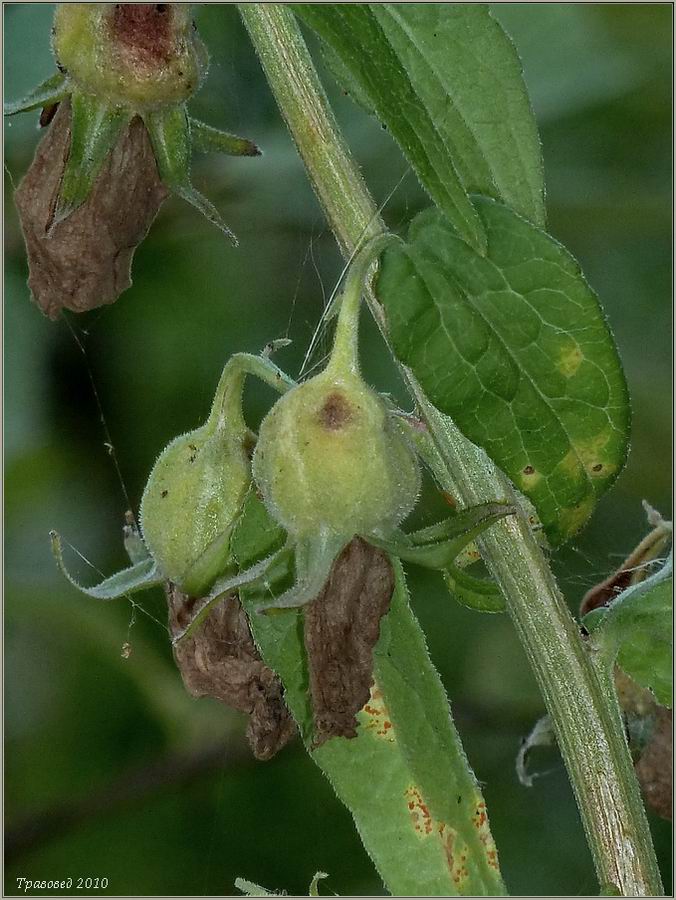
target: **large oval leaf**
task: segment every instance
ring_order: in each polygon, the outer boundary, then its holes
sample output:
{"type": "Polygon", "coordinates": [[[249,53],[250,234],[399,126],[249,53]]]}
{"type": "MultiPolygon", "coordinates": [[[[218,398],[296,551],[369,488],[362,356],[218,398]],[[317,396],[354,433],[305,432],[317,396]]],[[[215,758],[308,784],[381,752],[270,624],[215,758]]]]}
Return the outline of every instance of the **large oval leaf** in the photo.
{"type": "Polygon", "coordinates": [[[307,4],[294,6],[296,13],[318,33],[330,50],[327,61],[356,100],[373,111],[394,136],[435,203],[447,214],[462,238],[481,253],[485,248],[486,236],[466,192],[476,192],[502,200],[535,223],[544,224],[543,166],[537,130],[525,87],[520,62],[511,42],[484,4],[307,4]]]}
{"type": "Polygon", "coordinates": [[[408,243],[390,247],[383,256],[377,291],[387,310],[391,338],[397,356],[414,371],[431,401],[454,421],[469,439],[483,448],[534,503],[551,543],[558,543],[575,533],[589,517],[598,497],[616,477],[627,454],[629,407],[625,382],[615,346],[596,299],[571,255],[551,237],[494,200],[473,198],[489,240],[485,258],[472,251],[437,210],[425,211],[412,222],[408,243]]]}

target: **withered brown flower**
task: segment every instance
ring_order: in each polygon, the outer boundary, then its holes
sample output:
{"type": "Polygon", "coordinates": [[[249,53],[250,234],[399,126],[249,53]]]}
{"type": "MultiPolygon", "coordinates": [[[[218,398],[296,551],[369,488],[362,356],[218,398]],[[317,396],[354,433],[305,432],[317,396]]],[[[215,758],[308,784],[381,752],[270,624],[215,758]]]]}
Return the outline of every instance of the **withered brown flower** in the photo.
{"type": "Polygon", "coordinates": [[[70,101],[66,100],[60,104],[39,145],[32,164],[14,195],[27,248],[29,267],[29,286],[36,302],[50,318],[56,319],[63,308],[80,313],[113,302],[131,285],[131,263],[136,246],[142,241],[169,191],[160,179],[149,137],[141,118],[133,119],[104,163],[88,198],[63,221],[53,224],[60,186],[70,147],[70,101]]]}

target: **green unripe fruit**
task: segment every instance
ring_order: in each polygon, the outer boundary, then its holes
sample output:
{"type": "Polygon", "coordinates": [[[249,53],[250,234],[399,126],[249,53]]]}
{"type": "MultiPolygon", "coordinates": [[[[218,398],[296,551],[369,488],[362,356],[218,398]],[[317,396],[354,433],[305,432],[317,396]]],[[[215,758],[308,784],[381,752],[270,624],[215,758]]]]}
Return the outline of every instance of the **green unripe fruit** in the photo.
{"type": "Polygon", "coordinates": [[[239,357],[233,357],[224,368],[207,422],[201,427],[177,438],[168,445],[159,457],[150,475],[141,503],[140,518],[143,538],[162,575],[191,596],[202,597],[230,563],[230,535],[242,508],[251,480],[249,457],[251,438],[242,415],[242,397],[245,369],[239,357]]]}
{"type": "Polygon", "coordinates": [[[190,595],[198,596],[221,574],[228,558],[230,531],[243,503],[250,481],[249,461],[241,438],[223,429],[210,436],[205,426],[173,440],[159,457],[151,473],[142,499],[140,515],[143,539],[163,574],[190,595]]]}
{"type": "Polygon", "coordinates": [[[53,49],[59,65],[83,92],[93,94],[113,104],[139,110],[184,102],[198,89],[208,65],[208,55],[193,26],[189,4],[121,4],[75,3],[58,5],[55,13],[53,35],[53,49]]]}
{"type": "Polygon", "coordinates": [[[357,535],[386,534],[398,525],[412,509],[417,499],[420,477],[416,458],[389,415],[383,402],[355,372],[338,372],[330,368],[281,397],[262,423],[253,462],[254,477],[272,516],[297,538],[314,537],[321,528],[347,538],[357,535]]]}

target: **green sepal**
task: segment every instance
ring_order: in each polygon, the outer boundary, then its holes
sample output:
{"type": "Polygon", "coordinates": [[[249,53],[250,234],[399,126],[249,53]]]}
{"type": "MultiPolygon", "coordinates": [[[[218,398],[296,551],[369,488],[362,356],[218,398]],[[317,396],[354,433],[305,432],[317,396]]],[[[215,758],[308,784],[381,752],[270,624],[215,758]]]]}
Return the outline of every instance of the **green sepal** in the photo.
{"type": "Polygon", "coordinates": [[[249,156],[253,157],[262,155],[262,151],[253,141],[225,132],[201,122],[189,116],[188,120],[193,149],[202,152],[218,152],[232,156],[249,156]]]}
{"type": "MultiPolygon", "coordinates": [[[[286,895],[285,891],[278,892],[270,891],[263,887],[255,883],[242,878],[235,879],[235,888],[241,892],[244,896],[251,897],[277,897],[286,895]]],[[[320,897],[318,883],[322,879],[328,878],[329,874],[319,871],[315,874],[310,884],[307,897],[320,897]]]]}
{"type": "Polygon", "coordinates": [[[263,502],[256,494],[256,490],[252,487],[244,502],[241,514],[234,529],[231,544],[231,552],[241,571],[279,551],[286,542],[286,534],[283,528],[277,524],[269,514],[263,502]]]}
{"type": "Polygon", "coordinates": [[[449,591],[458,602],[469,608],[480,612],[497,613],[504,612],[506,605],[505,599],[498,585],[490,579],[471,576],[457,566],[450,565],[444,573],[444,580],[449,591]]]}
{"type": "Polygon", "coordinates": [[[216,537],[206,548],[190,567],[180,583],[181,590],[190,596],[195,596],[215,582],[216,578],[226,575],[231,564],[230,541],[233,527],[230,527],[216,537]]]}
{"type": "Polygon", "coordinates": [[[49,106],[59,102],[65,98],[69,92],[69,88],[65,74],[57,72],[33,89],[20,100],[3,103],[3,114],[8,117],[19,113],[49,106]]]}
{"type": "Polygon", "coordinates": [[[131,120],[131,112],[120,107],[112,107],[93,96],[74,91],[71,97],[71,136],[69,153],[61,184],[52,227],[64,220],[87,199],[106,158],[116,144],[122,129],[131,120]]]}
{"type": "Polygon", "coordinates": [[[80,584],[68,571],[64,562],[60,536],[54,530],[50,534],[52,550],[59,568],[63,574],[72,585],[81,592],[96,599],[106,600],[115,599],[142,590],[162,584],[165,579],[159,572],[153,559],[149,557],[105,579],[96,586],[88,588],[80,584]]]}
{"type": "Polygon", "coordinates": [[[150,554],[146,545],[134,521],[127,521],[123,529],[123,541],[125,550],[133,566],[150,558],[150,554]]]}
{"type": "Polygon", "coordinates": [[[466,509],[441,522],[408,535],[402,535],[392,541],[384,541],[370,537],[369,542],[399,556],[403,561],[413,563],[426,568],[445,570],[452,566],[459,554],[480,534],[492,524],[507,515],[516,513],[514,507],[506,503],[489,502],[466,509]]]}
{"type": "Polygon", "coordinates": [[[144,120],[150,136],[161,180],[176,194],[199,210],[206,218],[224,232],[235,246],[239,242],[224,222],[214,205],[192,186],[190,178],[190,164],[191,142],[190,126],[185,105],[181,104],[170,108],[151,111],[145,114],[144,120]]]}
{"type": "Polygon", "coordinates": [[[269,584],[268,571],[276,571],[277,564],[286,558],[290,551],[285,545],[281,550],[269,557],[262,560],[244,571],[234,574],[229,574],[215,582],[209,594],[200,599],[199,603],[195,608],[190,622],[182,629],[174,634],[172,643],[175,644],[190,634],[197,624],[203,620],[211,611],[216,604],[221,602],[227,596],[244,587],[256,588],[261,587],[266,591],[269,584]]]}
{"type": "Polygon", "coordinates": [[[349,541],[325,529],[320,529],[315,537],[299,539],[295,546],[295,567],[296,575],[294,584],[278,596],[272,595],[255,606],[255,612],[263,612],[269,609],[279,609],[303,606],[315,599],[326,583],[331,571],[334,561],[349,541]]]}
{"type": "Polygon", "coordinates": [[[265,888],[255,883],[242,878],[236,878],[234,883],[236,890],[240,891],[243,896],[253,898],[275,897],[279,895],[274,892],[269,891],[265,888]]]}

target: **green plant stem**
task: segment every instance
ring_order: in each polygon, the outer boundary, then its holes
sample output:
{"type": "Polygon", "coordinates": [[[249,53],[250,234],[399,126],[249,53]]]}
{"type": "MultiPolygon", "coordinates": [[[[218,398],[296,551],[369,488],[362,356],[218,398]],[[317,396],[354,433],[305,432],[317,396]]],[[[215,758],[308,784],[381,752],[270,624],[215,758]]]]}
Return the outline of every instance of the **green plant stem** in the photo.
{"type": "MultiPolygon", "coordinates": [[[[612,884],[625,896],[660,896],[663,891],[647,821],[627,747],[617,704],[597,677],[576,626],[524,514],[498,521],[480,542],[483,558],[505,595],[510,614],[544,696],[571,781],[600,883],[605,888],[612,884]]],[[[241,4],[240,11],[287,124],[343,254],[348,258],[363,240],[385,230],[382,221],[340,133],[292,11],[280,4],[241,4]]],[[[467,506],[493,499],[513,499],[511,486],[484,454],[465,439],[450,422],[430,405],[410,371],[401,371],[417,402],[431,437],[448,469],[449,486],[467,506]]],[[[366,296],[375,319],[385,334],[384,314],[371,290],[366,296]]]]}

